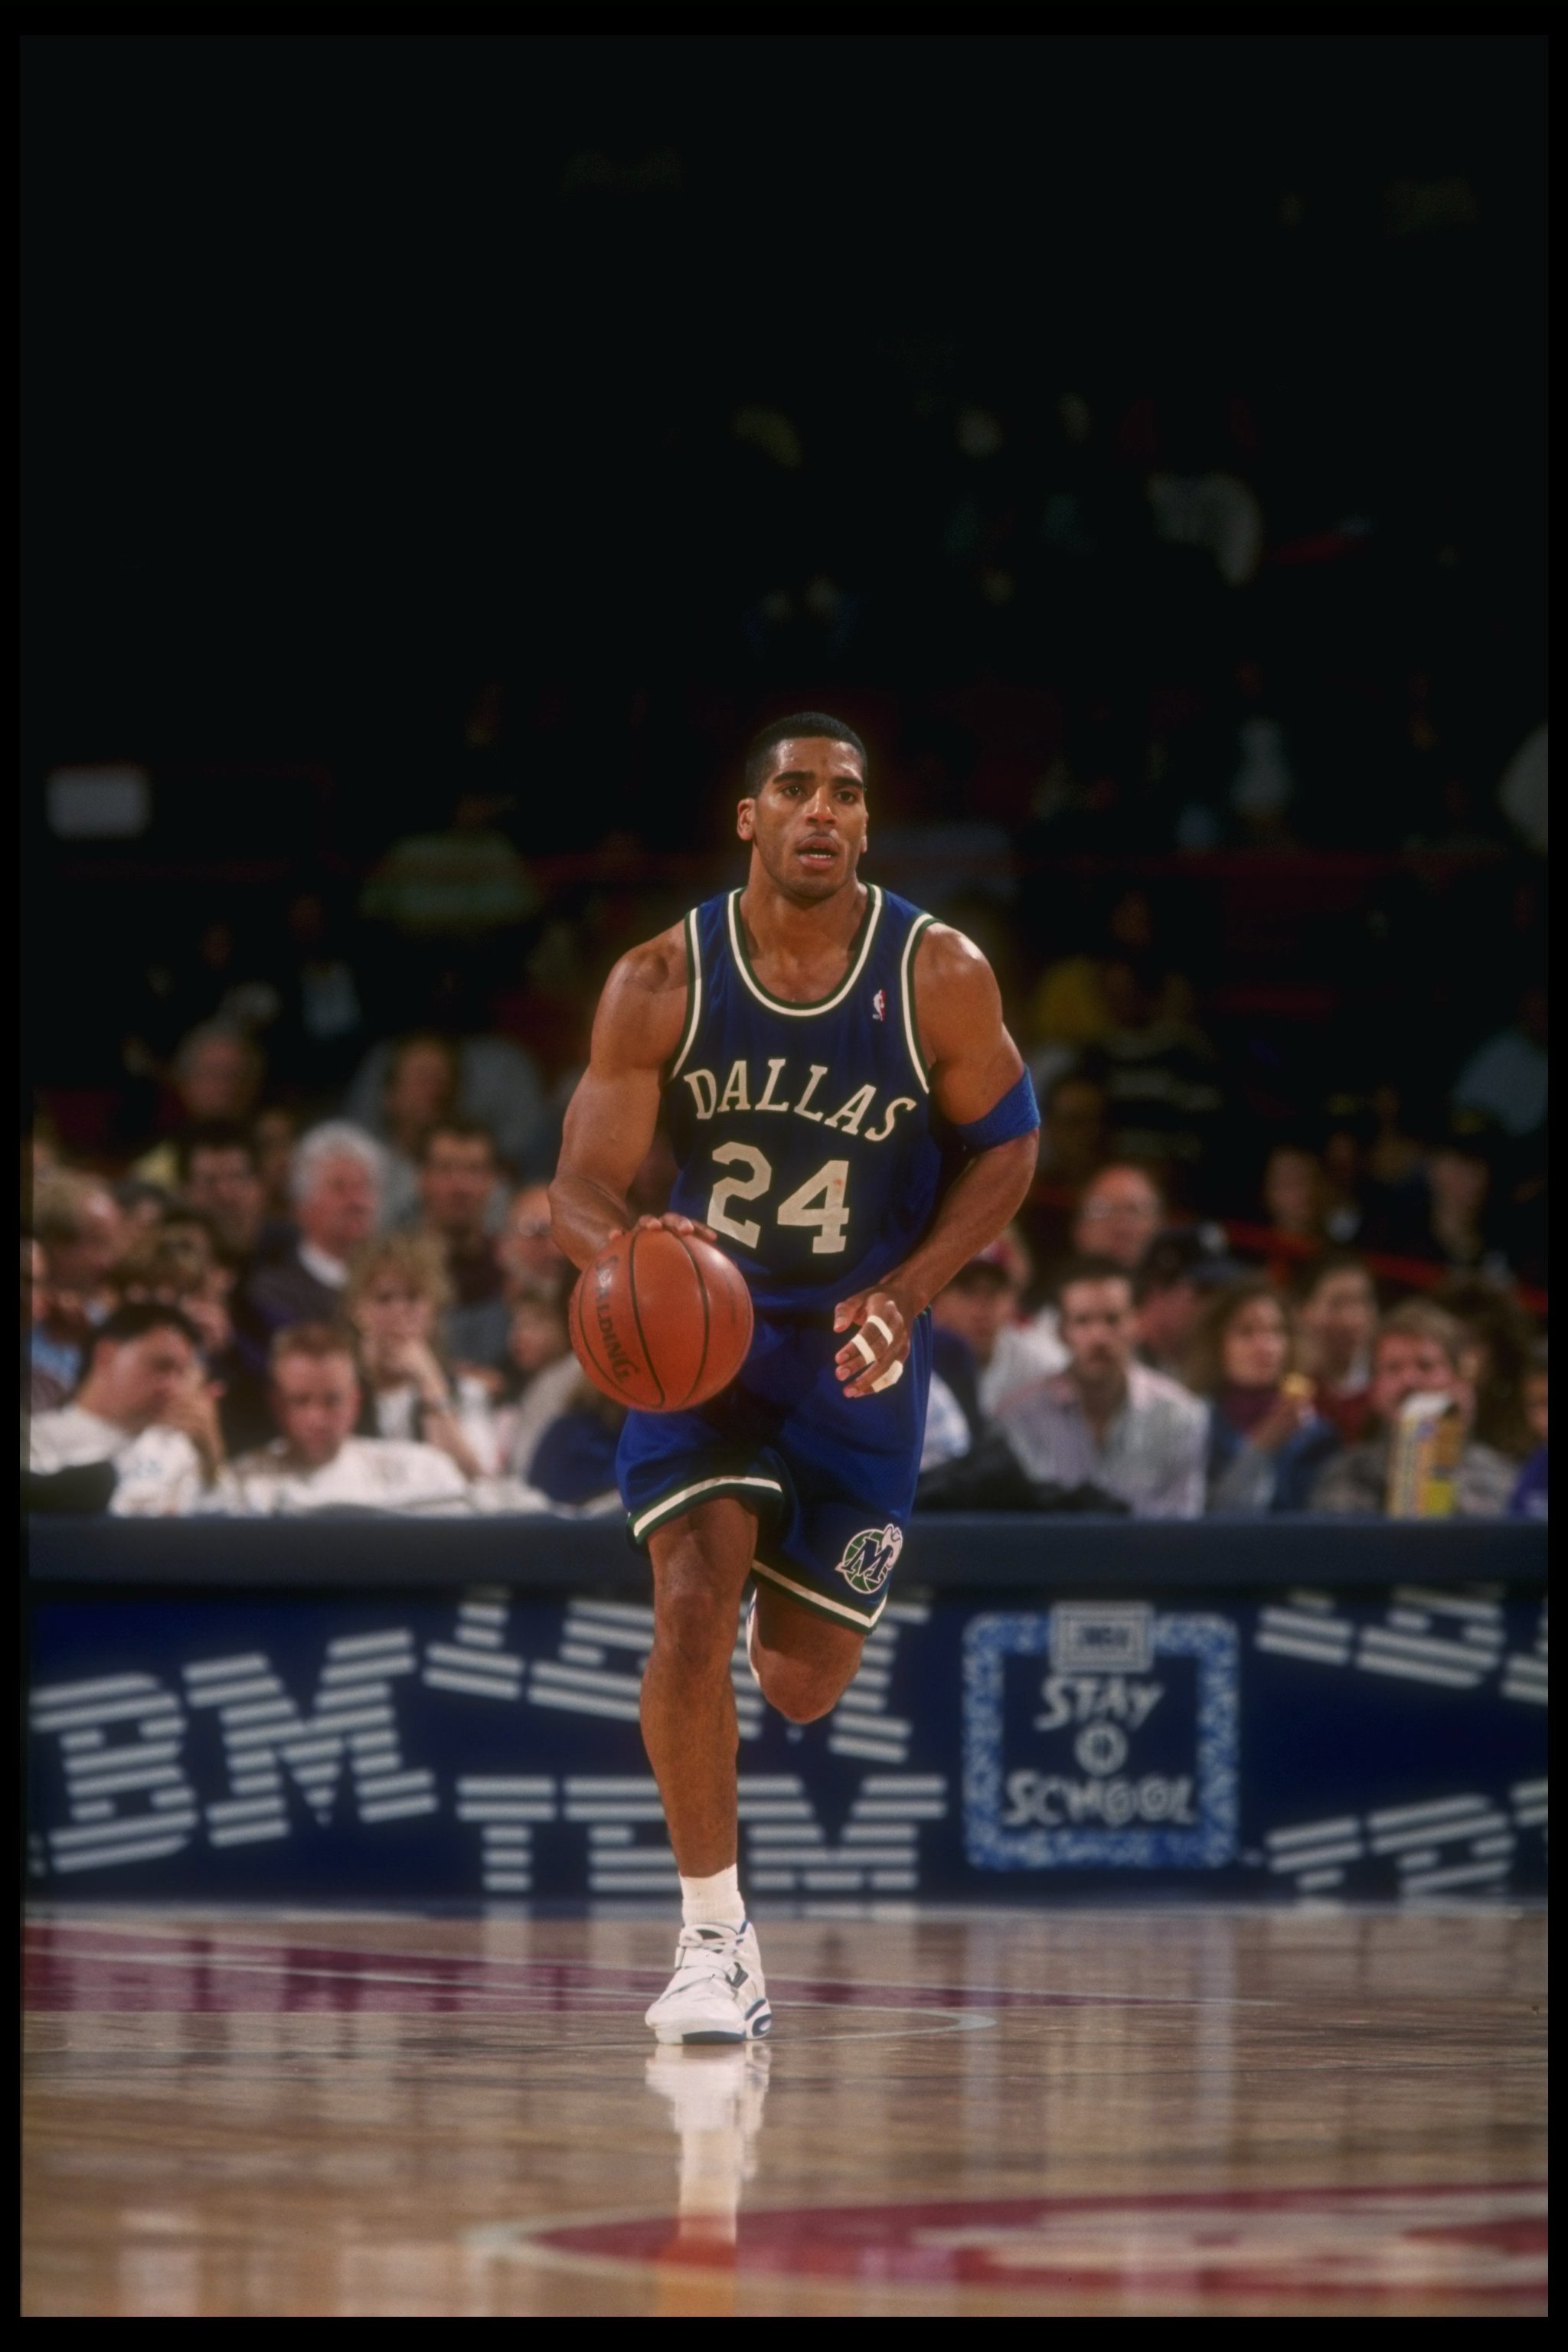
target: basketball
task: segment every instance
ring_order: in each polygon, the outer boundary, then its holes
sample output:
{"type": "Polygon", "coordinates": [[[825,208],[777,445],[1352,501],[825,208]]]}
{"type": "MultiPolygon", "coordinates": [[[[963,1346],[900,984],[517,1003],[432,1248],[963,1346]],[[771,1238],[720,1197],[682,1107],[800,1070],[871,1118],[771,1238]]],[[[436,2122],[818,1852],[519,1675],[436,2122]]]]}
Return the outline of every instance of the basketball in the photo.
{"type": "Polygon", "coordinates": [[[744,1280],[728,1258],[696,1234],[683,1235],[661,1227],[637,1229],[616,1237],[584,1272],[571,1295],[570,1328],[574,1350],[591,1380],[605,1394],[645,1412],[671,1412],[702,1402],[731,1383],[746,1358],[752,1334],[752,1305],[744,1280]]]}

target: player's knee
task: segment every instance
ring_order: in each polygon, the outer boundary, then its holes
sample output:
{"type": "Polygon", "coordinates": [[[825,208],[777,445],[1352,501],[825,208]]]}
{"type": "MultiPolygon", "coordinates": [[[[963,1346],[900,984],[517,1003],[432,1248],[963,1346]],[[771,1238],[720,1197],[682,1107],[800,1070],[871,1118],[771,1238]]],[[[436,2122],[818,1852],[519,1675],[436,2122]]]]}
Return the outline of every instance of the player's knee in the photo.
{"type": "Polygon", "coordinates": [[[763,1694],[771,1705],[790,1722],[804,1724],[816,1720],[829,1713],[841,1695],[847,1677],[825,1672],[811,1664],[764,1651],[757,1664],[763,1694]]]}
{"type": "Polygon", "coordinates": [[[716,1593],[701,1580],[675,1580],[658,1592],[656,1614],[656,1640],[690,1673],[728,1675],[736,1635],[738,1610],[735,1601],[716,1593]]]}

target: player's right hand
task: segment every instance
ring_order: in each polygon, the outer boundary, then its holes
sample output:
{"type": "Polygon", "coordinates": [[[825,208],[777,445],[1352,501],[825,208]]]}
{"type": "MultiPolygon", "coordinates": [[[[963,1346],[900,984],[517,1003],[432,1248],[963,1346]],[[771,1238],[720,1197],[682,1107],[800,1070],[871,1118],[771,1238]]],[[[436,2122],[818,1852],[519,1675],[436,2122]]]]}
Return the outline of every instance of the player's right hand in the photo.
{"type": "MultiPolygon", "coordinates": [[[[661,1214],[643,1214],[629,1230],[652,1230],[663,1228],[682,1235],[694,1234],[711,1244],[718,1239],[714,1231],[703,1223],[677,1213],[668,1212],[661,1214]]],[[[607,1236],[606,1241],[616,1239],[621,1232],[629,1229],[622,1228],[607,1236]]]]}

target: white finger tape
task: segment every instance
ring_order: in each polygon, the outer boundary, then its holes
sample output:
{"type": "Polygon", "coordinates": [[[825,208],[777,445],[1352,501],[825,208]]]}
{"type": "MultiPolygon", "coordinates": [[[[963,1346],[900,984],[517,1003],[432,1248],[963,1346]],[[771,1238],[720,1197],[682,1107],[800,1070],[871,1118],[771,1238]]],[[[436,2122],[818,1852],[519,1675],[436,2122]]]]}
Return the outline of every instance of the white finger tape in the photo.
{"type": "Polygon", "coordinates": [[[874,1360],[877,1351],[873,1344],[867,1339],[863,1330],[853,1333],[853,1343],[860,1350],[863,1360],[868,1363],[874,1360]]]}
{"type": "Polygon", "coordinates": [[[894,1361],[872,1385],[873,1394],[887,1390],[897,1384],[903,1375],[904,1366],[902,1360],[894,1361]]]}
{"type": "Polygon", "coordinates": [[[893,1341],[893,1333],[886,1322],[879,1316],[870,1313],[864,1319],[866,1327],[875,1328],[881,1334],[884,1343],[890,1345],[893,1341]]]}

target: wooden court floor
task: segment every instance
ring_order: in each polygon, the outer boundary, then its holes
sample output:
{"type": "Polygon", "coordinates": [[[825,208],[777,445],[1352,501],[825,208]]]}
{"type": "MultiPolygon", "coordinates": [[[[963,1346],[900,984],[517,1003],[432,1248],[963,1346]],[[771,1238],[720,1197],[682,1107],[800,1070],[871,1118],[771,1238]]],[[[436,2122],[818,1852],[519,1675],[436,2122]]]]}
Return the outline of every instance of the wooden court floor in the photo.
{"type": "Polygon", "coordinates": [[[667,1974],[673,1930],[662,1917],[550,1919],[71,1908],[29,1919],[25,2130],[25,2315],[37,2316],[1033,2315],[1541,2315],[1544,2311],[1544,1921],[1538,1912],[1344,1913],[1109,1909],[764,1918],[762,1947],[778,2022],[773,2042],[745,2050],[656,2051],[640,2013],[667,1974]]]}

